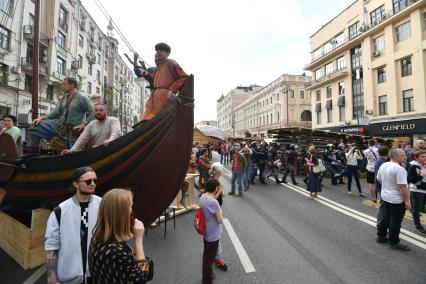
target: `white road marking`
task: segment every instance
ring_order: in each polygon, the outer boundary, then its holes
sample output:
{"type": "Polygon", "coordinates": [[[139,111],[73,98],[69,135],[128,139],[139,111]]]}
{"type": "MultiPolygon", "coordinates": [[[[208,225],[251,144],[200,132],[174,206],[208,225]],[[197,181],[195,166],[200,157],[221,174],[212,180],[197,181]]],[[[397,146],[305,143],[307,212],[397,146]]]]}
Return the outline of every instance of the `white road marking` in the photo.
{"type": "Polygon", "coordinates": [[[244,269],[246,273],[251,273],[256,271],[250,259],[240,241],[233,228],[231,224],[227,218],[223,219],[223,223],[227,231],[233,245],[239,257],[244,269]]]}
{"type": "Polygon", "coordinates": [[[47,270],[47,269],[46,265],[43,265],[27,279],[22,283],[25,284],[32,284],[36,282],[47,270]]]}
{"type": "MultiPolygon", "coordinates": [[[[326,206],[344,214],[374,227],[376,227],[377,223],[377,219],[369,215],[365,214],[361,212],[338,203],[327,198],[320,196],[314,200],[326,206]]],[[[404,229],[401,229],[400,238],[410,243],[426,250],[426,238],[420,236],[404,229]]],[[[298,186],[287,184],[280,184],[284,187],[288,188],[305,196],[309,196],[306,190],[298,186]]]]}

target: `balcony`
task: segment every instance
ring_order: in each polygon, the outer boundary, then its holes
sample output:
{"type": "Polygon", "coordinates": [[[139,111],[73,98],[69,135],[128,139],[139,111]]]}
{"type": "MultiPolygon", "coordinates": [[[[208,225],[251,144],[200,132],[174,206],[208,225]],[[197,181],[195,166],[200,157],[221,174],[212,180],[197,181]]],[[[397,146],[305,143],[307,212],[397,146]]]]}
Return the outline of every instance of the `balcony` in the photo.
{"type": "MultiPolygon", "coordinates": [[[[21,60],[21,66],[24,71],[32,71],[33,69],[33,58],[31,57],[22,57],[21,60]]],[[[47,75],[48,71],[47,65],[45,64],[41,64],[43,63],[42,61],[39,65],[39,73],[43,75],[47,75]]]]}
{"type": "Polygon", "coordinates": [[[26,39],[30,39],[32,40],[34,36],[34,30],[32,25],[24,25],[23,30],[24,38],[26,39]]]}
{"type": "Polygon", "coordinates": [[[349,73],[348,69],[349,68],[345,67],[344,68],[337,70],[318,79],[313,81],[311,85],[310,86],[305,89],[307,90],[312,90],[330,82],[335,80],[340,79],[348,75],[349,73]]]}
{"type": "Polygon", "coordinates": [[[90,64],[95,64],[96,62],[96,56],[93,54],[87,53],[86,56],[90,64]]]}
{"type": "Polygon", "coordinates": [[[377,32],[380,28],[384,28],[385,25],[389,23],[390,20],[396,20],[404,17],[413,10],[418,8],[423,4],[419,4],[424,1],[414,0],[408,1],[408,5],[395,13],[393,10],[388,11],[384,14],[383,14],[381,19],[372,23],[365,23],[359,27],[358,31],[355,35],[350,38],[346,36],[343,41],[337,44],[334,39],[331,39],[332,45],[331,49],[326,52],[325,53],[323,49],[320,54],[314,58],[312,58],[311,62],[305,65],[304,69],[307,70],[312,71],[325,62],[333,58],[342,52],[359,44],[358,40],[377,32]]]}

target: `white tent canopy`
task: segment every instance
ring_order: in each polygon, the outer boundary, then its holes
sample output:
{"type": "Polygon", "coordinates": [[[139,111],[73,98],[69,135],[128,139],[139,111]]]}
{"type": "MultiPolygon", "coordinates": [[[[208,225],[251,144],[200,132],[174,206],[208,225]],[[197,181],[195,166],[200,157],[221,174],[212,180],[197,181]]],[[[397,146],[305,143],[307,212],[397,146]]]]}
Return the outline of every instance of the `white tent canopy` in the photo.
{"type": "Polygon", "coordinates": [[[216,127],[211,126],[207,125],[204,125],[196,127],[201,131],[201,132],[207,136],[221,139],[222,140],[226,140],[227,138],[227,134],[222,130],[216,127]]]}

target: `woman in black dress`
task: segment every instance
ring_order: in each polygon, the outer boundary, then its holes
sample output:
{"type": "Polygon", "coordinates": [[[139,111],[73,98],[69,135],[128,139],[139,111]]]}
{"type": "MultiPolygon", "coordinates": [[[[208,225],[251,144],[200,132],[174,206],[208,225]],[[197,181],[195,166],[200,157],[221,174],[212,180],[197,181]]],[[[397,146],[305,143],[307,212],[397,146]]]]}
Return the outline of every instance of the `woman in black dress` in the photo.
{"type": "Polygon", "coordinates": [[[89,265],[90,273],[94,283],[144,283],[152,279],[152,261],[144,257],[143,240],[144,226],[141,221],[132,218],[132,203],[133,196],[130,191],[122,189],[113,189],[105,194],[100,204],[97,223],[93,235],[91,244],[89,250],[89,265]],[[125,242],[133,237],[135,245],[135,253],[125,242]]]}
{"type": "Polygon", "coordinates": [[[310,159],[307,158],[306,160],[309,168],[308,179],[307,189],[310,193],[310,198],[313,199],[317,197],[318,196],[318,192],[321,192],[321,185],[320,180],[319,178],[320,174],[316,169],[318,168],[319,164],[318,158],[316,156],[317,151],[316,150],[314,146],[310,146],[308,151],[310,159]]]}

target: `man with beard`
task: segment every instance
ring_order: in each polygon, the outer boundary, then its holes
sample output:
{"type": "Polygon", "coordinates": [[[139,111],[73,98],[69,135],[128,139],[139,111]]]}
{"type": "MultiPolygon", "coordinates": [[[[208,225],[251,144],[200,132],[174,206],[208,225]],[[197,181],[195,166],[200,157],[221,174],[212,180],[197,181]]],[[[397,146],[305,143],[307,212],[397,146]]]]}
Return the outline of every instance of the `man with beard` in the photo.
{"type": "Polygon", "coordinates": [[[174,97],[183,86],[188,76],[175,60],[168,59],[171,49],[169,45],[165,43],[158,43],[155,47],[156,52],[155,55],[155,62],[157,66],[152,74],[146,70],[135,69],[135,74],[139,77],[143,77],[151,84],[151,94],[145,106],[145,110],[142,116],[141,120],[144,121],[150,120],[170,105],[174,97]]]}
{"type": "Polygon", "coordinates": [[[92,236],[92,232],[97,220],[99,207],[101,198],[93,194],[96,188],[97,178],[96,174],[92,168],[88,167],[82,167],[75,170],[71,189],[76,193],[73,196],[55,207],[48,220],[45,236],[45,243],[47,274],[47,283],[92,283],[87,260],[89,247],[92,236]]]}
{"type": "Polygon", "coordinates": [[[117,118],[108,116],[108,109],[106,104],[97,104],[95,107],[95,120],[91,121],[77,140],[73,147],[69,149],[63,151],[62,154],[67,154],[78,151],[84,149],[89,142],[89,140],[93,147],[99,146],[101,145],[108,146],[110,142],[120,137],[121,135],[121,129],[120,124],[117,118]]]}

